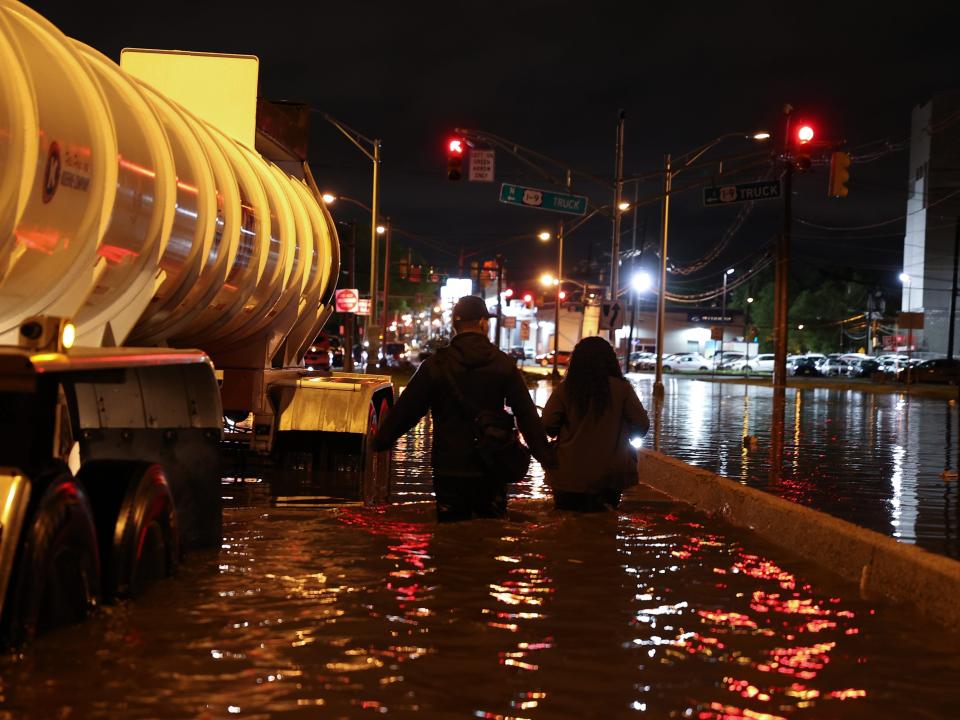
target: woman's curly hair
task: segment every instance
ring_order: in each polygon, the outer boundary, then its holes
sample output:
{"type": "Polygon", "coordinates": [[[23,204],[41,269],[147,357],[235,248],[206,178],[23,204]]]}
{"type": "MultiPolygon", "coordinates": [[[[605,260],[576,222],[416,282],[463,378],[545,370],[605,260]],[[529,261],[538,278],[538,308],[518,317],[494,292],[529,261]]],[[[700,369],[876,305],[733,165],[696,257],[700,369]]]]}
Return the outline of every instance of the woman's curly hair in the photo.
{"type": "Polygon", "coordinates": [[[592,336],[580,340],[573,350],[564,382],[568,398],[580,417],[586,417],[589,413],[600,417],[610,404],[609,377],[623,379],[623,375],[614,351],[607,341],[599,337],[592,336]]]}

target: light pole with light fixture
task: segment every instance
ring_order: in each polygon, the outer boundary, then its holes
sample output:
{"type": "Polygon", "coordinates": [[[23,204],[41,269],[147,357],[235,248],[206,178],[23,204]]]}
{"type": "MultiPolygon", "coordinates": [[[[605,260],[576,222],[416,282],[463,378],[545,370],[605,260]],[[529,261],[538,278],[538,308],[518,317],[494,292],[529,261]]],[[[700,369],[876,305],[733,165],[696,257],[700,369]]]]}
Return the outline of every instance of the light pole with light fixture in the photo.
{"type": "Polygon", "coordinates": [[[662,377],[663,350],[665,323],[665,305],[670,202],[673,178],[684,169],[688,167],[708,151],[726,139],[735,137],[752,139],[756,141],[763,141],[771,138],[768,132],[755,132],[753,133],[728,133],[720,136],[701,147],[682,155],[683,165],[674,171],[672,164],[672,157],[669,153],[665,156],[664,179],[664,195],[662,210],[660,253],[660,282],[657,311],[656,371],[653,392],[655,397],[662,398],[664,393],[662,377]]]}
{"type": "Polygon", "coordinates": [[[634,331],[635,327],[640,295],[648,291],[652,286],[652,279],[648,272],[642,271],[636,271],[631,279],[631,287],[633,291],[633,295],[631,303],[631,316],[626,353],[625,354],[625,363],[628,371],[630,367],[630,356],[633,350],[634,331]]]}

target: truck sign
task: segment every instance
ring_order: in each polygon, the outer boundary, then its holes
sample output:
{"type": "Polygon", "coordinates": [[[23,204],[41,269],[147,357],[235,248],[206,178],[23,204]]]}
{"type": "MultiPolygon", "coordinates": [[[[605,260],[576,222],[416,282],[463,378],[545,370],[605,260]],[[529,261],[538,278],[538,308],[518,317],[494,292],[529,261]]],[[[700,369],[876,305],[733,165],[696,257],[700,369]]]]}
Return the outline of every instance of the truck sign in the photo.
{"type": "Polygon", "coordinates": [[[588,198],[584,196],[572,195],[505,183],[501,185],[500,202],[573,215],[585,215],[587,211],[588,198]]]}
{"type": "Polygon", "coordinates": [[[713,186],[704,188],[703,199],[704,206],[709,207],[759,200],[776,199],[781,197],[781,181],[777,179],[722,186],[713,186]]]}

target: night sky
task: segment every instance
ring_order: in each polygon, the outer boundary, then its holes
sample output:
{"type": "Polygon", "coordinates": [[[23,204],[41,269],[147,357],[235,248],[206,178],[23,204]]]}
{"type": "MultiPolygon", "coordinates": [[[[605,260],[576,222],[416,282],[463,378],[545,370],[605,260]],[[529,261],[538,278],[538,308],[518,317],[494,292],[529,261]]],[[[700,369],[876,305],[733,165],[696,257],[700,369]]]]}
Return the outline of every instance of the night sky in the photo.
{"type": "MultiPolygon", "coordinates": [[[[551,266],[554,250],[531,238],[535,230],[555,224],[556,215],[497,203],[500,181],[547,185],[502,152],[497,155],[497,184],[447,181],[444,144],[455,126],[490,131],[595,175],[612,178],[617,111],[626,111],[626,175],[656,171],[665,153],[682,154],[724,133],[781,129],[780,108],[787,101],[817,128],[818,137],[847,142],[855,156],[864,144],[887,139],[895,145],[908,137],[911,108],[935,93],[958,89],[960,7],[954,3],[798,2],[789,3],[705,2],[634,3],[546,1],[413,3],[361,2],[70,2],[60,0],[28,3],[69,34],[117,60],[122,47],[148,47],[255,54],[261,59],[261,97],[306,102],[383,141],[383,211],[395,224],[427,239],[414,245],[432,262],[454,268],[460,247],[471,253],[513,236],[530,233],[531,239],[502,247],[516,284],[551,266]]],[[[905,213],[908,151],[901,150],[852,167],[849,198],[828,201],[826,167],[816,167],[796,180],[796,216],[825,225],[849,227],[895,218],[905,213]]],[[[828,265],[856,264],[882,273],[893,286],[901,263],[902,223],[871,232],[834,233],[797,225],[794,246],[799,258],[828,265]]],[[[321,187],[369,202],[369,162],[315,115],[310,160],[321,187]]],[[[715,242],[736,215],[731,209],[703,209],[699,190],[676,196],[671,219],[671,260],[693,261],[715,242]]],[[[771,238],[780,225],[779,202],[758,205],[723,255],[693,281],[716,286],[724,266],[744,258],[771,238]]],[[[610,222],[597,218],[569,238],[570,260],[610,249],[610,222]]],[[[653,243],[659,230],[660,204],[651,201],[638,212],[641,238],[653,243]]],[[[733,139],[715,148],[705,160],[762,149],[733,139]]],[[[600,205],[612,201],[599,187],[576,183],[574,187],[600,205]]],[[[640,185],[640,198],[656,197],[657,182],[640,185]]],[[[625,221],[623,242],[631,246],[631,221],[625,221]]],[[[337,217],[363,219],[342,206],[337,217]]]]}

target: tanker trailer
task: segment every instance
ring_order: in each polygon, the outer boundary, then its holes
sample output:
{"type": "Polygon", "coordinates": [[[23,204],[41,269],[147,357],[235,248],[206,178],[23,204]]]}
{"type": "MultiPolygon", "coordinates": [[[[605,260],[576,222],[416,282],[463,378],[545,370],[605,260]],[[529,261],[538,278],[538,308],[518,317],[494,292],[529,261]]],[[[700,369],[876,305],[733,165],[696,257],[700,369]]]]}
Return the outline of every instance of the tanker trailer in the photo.
{"type": "MultiPolygon", "coordinates": [[[[0,633],[7,644],[18,644],[42,628],[81,618],[100,601],[126,597],[174,571],[185,549],[216,546],[221,540],[220,459],[225,417],[251,419],[250,424],[228,422],[229,434],[249,452],[306,459],[320,477],[333,477],[334,494],[367,500],[382,499],[389,474],[389,455],[368,452],[368,439],[394,397],[387,377],[306,372],[298,363],[327,318],[339,266],[339,246],[332,218],[320,202],[306,162],[249,122],[250,135],[242,138],[202,116],[205,109],[186,106],[147,72],[129,71],[63,34],[41,16],[14,0],[0,0],[0,215],[0,605],[0,633]]],[[[242,65],[248,75],[257,58],[143,51],[131,54],[154,68],[185,55],[202,69],[242,65]]],[[[192,68],[188,80],[213,87],[225,81],[192,68]]],[[[256,108],[255,80],[249,106],[256,108]]]]}

